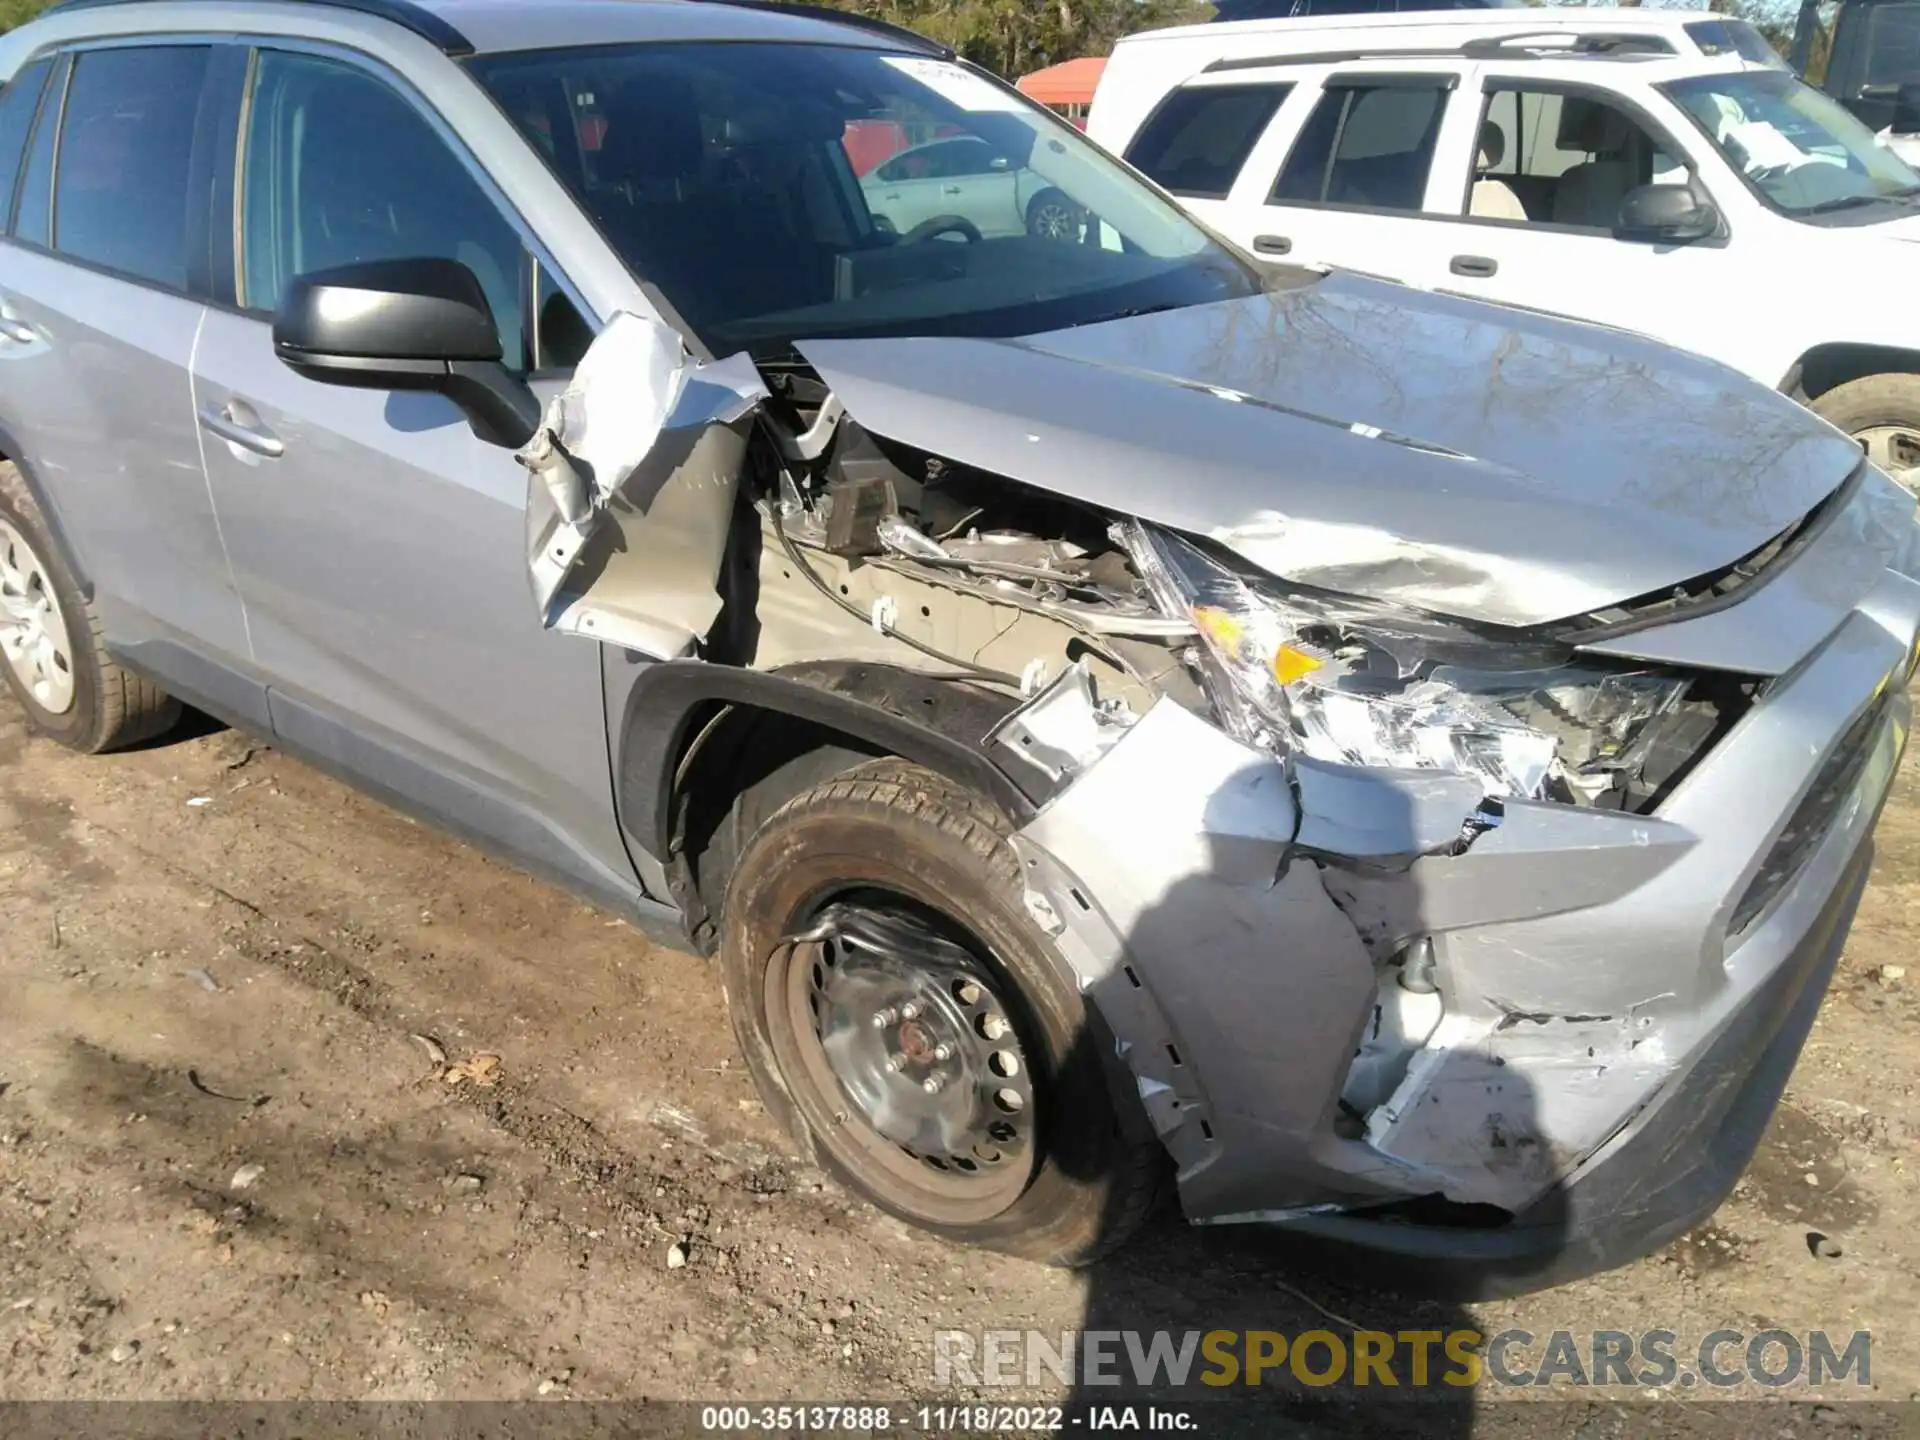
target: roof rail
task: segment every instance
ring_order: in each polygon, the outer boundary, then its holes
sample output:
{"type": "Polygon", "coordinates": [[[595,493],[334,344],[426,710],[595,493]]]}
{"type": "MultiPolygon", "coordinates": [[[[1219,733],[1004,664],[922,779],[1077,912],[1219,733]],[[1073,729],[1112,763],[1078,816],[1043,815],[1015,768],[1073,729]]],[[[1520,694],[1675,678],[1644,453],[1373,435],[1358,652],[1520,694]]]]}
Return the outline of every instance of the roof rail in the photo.
{"type": "Polygon", "coordinates": [[[698,0],[698,3],[721,4],[771,13],[787,13],[864,30],[893,39],[914,49],[948,59],[956,58],[956,52],[951,48],[909,29],[858,12],[792,0],[698,0]]]}
{"type": "Polygon", "coordinates": [[[1553,29],[1470,39],[1462,44],[1461,53],[1470,58],[1505,57],[1514,51],[1553,55],[1565,54],[1607,56],[1618,54],[1677,54],[1677,50],[1669,39],[1661,35],[1638,33],[1579,33],[1570,29],[1553,29]],[[1557,40],[1569,36],[1571,44],[1540,44],[1542,40],[1557,40]]]}
{"type": "Polygon", "coordinates": [[[1577,35],[1571,45],[1540,45],[1538,37],[1566,35],[1566,31],[1540,31],[1523,35],[1477,38],[1451,46],[1377,46],[1333,51],[1224,58],[1209,63],[1201,73],[1214,73],[1292,65],[1348,63],[1372,59],[1427,58],[1502,59],[1607,58],[1679,53],[1669,40],[1657,35],[1577,35]]]}
{"type": "MultiPolygon", "coordinates": [[[[450,57],[463,57],[474,54],[474,47],[465,35],[441,16],[410,0],[284,0],[288,3],[348,11],[387,20],[424,38],[450,57]]],[[[59,0],[42,13],[54,14],[146,3],[151,0],[59,0]]]]}

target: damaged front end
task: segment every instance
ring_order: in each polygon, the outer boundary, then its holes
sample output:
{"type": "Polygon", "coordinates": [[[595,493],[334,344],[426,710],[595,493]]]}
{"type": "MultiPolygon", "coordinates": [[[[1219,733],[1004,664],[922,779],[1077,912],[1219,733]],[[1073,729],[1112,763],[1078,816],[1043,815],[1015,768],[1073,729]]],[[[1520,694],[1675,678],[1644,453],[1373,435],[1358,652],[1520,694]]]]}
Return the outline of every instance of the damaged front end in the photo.
{"type": "MultiPolygon", "coordinates": [[[[1183,1208],[1196,1221],[1363,1227],[1392,1218],[1397,1237],[1506,1230],[1543,1254],[1624,1255],[1711,1209],[1752,1151],[1737,1116],[1770,1110],[1851,919],[1872,827],[1907,736],[1906,684],[1920,622],[1911,500],[1876,473],[1821,479],[1798,441],[1798,513],[1749,502],[1745,525],[1691,536],[1714,565],[1644,592],[1645,568],[1557,560],[1573,618],[1541,618],[1533,595],[1480,569],[1443,583],[1434,548],[1402,542],[1312,565],[1316,517],[1282,546],[1312,579],[1261,566],[1251,530],[1192,496],[1121,508],[1112,475],[1064,484],[1074,453],[1117,472],[1139,459],[1036,424],[897,397],[859,373],[860,341],[698,365],[659,323],[624,315],[603,336],[530,445],[529,559],[545,622],[661,659],[691,658],[802,680],[851,663],[965,688],[994,717],[964,737],[1031,802],[1013,842],[1025,863],[1027,907],[1099,1014],[1178,1172],[1183,1208]],[[1569,1234],[1608,1225],[1624,1239],[1569,1245],[1569,1234]]],[[[1357,462],[1473,474],[1508,495],[1537,485],[1505,461],[1469,458],[1467,437],[1432,445],[1284,410],[1239,392],[1159,384],[1151,393],[1287,437],[1326,429],[1357,462]]],[[[1476,556],[1524,553],[1525,535],[1478,540],[1476,556]]],[[[1435,534],[1463,523],[1428,506],[1435,534]]]]}

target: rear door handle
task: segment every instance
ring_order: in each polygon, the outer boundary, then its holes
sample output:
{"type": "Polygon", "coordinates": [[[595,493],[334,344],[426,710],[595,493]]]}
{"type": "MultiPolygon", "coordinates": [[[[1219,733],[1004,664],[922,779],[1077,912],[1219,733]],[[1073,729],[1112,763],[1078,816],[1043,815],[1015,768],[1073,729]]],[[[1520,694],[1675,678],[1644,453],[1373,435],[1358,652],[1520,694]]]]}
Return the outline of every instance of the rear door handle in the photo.
{"type": "Polygon", "coordinates": [[[1291,251],[1291,240],[1287,237],[1275,235],[1258,235],[1253,238],[1252,247],[1258,253],[1270,255],[1284,255],[1291,251]]]}
{"type": "Polygon", "coordinates": [[[261,423],[244,402],[234,400],[223,406],[208,405],[201,408],[197,417],[201,426],[218,437],[255,454],[272,459],[282,458],[285,451],[284,443],[261,423]]]}
{"type": "Polygon", "coordinates": [[[1490,257],[1467,255],[1457,255],[1450,261],[1450,272],[1456,275],[1468,277],[1486,278],[1495,275],[1498,269],[1498,262],[1490,257]]]}

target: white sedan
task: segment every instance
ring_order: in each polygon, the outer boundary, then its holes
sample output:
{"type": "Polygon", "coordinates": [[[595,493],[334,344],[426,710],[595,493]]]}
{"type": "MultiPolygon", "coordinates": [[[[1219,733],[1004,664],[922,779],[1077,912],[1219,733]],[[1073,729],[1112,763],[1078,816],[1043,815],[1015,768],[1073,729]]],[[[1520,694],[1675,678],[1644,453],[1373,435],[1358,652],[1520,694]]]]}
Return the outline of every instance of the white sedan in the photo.
{"type": "Polygon", "coordinates": [[[873,216],[903,236],[939,221],[958,231],[971,228],[984,237],[1029,234],[1058,239],[1077,239],[1083,218],[1078,208],[1029,168],[1019,167],[984,140],[971,136],[957,136],[931,141],[899,152],[861,178],[861,187],[873,216]]]}

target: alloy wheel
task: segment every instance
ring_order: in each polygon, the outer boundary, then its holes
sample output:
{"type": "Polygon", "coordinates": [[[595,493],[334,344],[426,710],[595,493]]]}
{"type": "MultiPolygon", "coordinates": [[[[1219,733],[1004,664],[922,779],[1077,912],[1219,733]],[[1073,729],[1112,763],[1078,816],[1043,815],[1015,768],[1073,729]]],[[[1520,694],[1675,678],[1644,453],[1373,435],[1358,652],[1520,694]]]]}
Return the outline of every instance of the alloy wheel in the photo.
{"type": "Polygon", "coordinates": [[[1873,463],[1909,489],[1920,487],[1920,431],[1908,425],[1891,424],[1869,427],[1855,432],[1853,436],[1873,463]]]}

